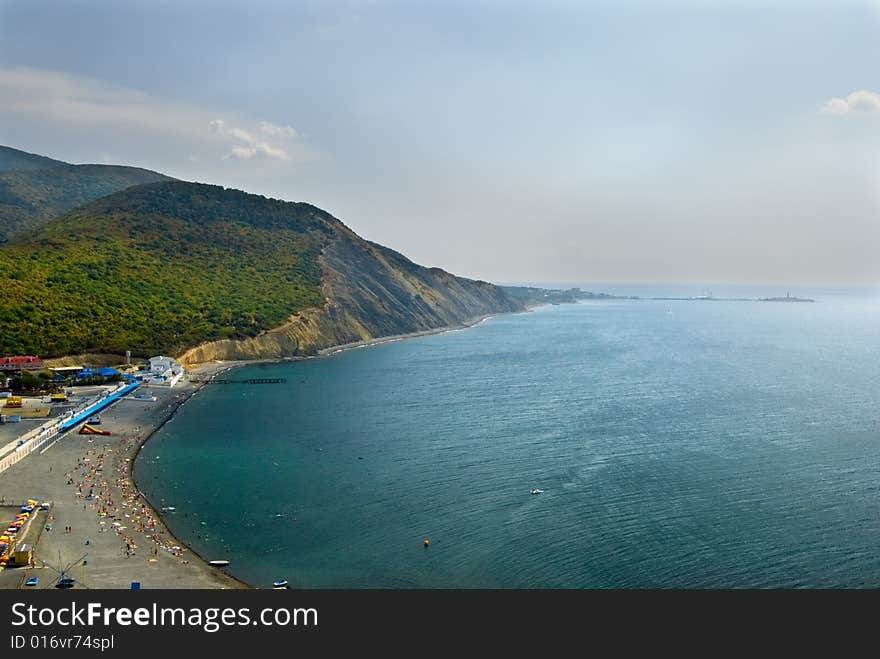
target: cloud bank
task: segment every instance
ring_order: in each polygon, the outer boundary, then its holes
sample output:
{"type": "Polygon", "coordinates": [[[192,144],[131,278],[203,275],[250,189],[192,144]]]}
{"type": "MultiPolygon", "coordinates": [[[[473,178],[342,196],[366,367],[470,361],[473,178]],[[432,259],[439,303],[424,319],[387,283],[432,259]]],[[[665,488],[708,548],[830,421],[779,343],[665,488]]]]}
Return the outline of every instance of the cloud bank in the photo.
{"type": "Polygon", "coordinates": [[[90,78],[29,67],[0,68],[0,121],[12,124],[24,121],[62,131],[88,136],[98,149],[102,142],[115,150],[120,135],[136,136],[175,151],[185,146],[188,160],[214,161],[274,161],[278,163],[300,162],[310,159],[310,153],[293,127],[184,104],[90,78]]]}
{"type": "Polygon", "coordinates": [[[863,114],[868,113],[880,113],[880,94],[875,93],[867,90],[859,90],[850,94],[845,98],[839,98],[835,97],[828,100],[822,107],[820,111],[825,114],[840,115],[845,115],[859,113],[863,114]]]}

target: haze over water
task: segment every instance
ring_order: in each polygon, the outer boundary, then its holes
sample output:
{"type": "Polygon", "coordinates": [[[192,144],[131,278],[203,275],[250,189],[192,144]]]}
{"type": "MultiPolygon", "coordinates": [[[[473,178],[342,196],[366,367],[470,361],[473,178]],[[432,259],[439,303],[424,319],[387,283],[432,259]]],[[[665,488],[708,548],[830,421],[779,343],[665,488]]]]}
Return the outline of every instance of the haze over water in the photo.
{"type": "Polygon", "coordinates": [[[877,587],[880,583],[880,386],[880,351],[876,339],[880,305],[873,298],[820,295],[816,304],[624,300],[541,307],[530,313],[497,317],[471,329],[342,352],[329,358],[244,367],[234,377],[287,377],[288,384],[205,386],[146,446],[135,464],[135,480],[156,506],[175,506],[166,519],[173,532],[208,559],[230,559],[232,574],[263,588],[284,577],[295,587],[877,587]]]}

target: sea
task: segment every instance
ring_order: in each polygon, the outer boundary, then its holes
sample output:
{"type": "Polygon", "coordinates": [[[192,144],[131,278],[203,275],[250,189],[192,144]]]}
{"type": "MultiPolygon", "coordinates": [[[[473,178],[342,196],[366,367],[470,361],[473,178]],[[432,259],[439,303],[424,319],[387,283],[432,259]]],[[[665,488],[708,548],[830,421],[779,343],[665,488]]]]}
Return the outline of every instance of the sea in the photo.
{"type": "MultiPolygon", "coordinates": [[[[625,299],[542,306],[525,313],[492,317],[471,328],[344,351],[322,358],[245,366],[229,373],[232,378],[286,378],[286,384],[233,384],[202,387],[147,443],[135,463],[135,481],[156,507],[174,507],[162,515],[174,534],[208,560],[230,560],[229,572],[258,588],[284,578],[295,588],[880,588],[880,298],[872,290],[793,290],[816,303],[625,299]]],[[[610,292],[644,296],[707,295],[705,289],[623,287],[610,292]]],[[[712,296],[785,295],[785,290],[712,290],[712,296]]]]}

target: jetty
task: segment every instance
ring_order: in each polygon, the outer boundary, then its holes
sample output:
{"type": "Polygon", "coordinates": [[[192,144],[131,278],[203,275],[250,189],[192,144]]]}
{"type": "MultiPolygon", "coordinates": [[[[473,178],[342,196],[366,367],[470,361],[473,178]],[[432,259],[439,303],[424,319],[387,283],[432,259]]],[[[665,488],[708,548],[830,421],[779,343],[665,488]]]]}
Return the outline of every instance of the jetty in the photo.
{"type": "Polygon", "coordinates": [[[259,378],[237,379],[216,378],[204,379],[194,379],[190,378],[191,382],[207,384],[283,384],[287,382],[287,378],[259,378]]]}

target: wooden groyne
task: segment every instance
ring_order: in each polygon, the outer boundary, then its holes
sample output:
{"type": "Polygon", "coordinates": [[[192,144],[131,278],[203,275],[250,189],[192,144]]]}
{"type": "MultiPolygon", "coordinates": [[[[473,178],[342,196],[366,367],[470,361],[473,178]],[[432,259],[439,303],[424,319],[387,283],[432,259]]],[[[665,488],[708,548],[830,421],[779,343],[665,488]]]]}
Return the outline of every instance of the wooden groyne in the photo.
{"type": "Polygon", "coordinates": [[[259,378],[237,379],[213,378],[207,379],[191,379],[190,382],[193,382],[207,384],[283,384],[287,382],[287,378],[259,378]]]}

